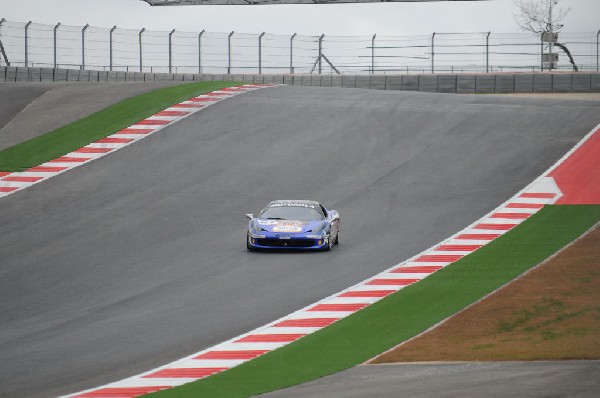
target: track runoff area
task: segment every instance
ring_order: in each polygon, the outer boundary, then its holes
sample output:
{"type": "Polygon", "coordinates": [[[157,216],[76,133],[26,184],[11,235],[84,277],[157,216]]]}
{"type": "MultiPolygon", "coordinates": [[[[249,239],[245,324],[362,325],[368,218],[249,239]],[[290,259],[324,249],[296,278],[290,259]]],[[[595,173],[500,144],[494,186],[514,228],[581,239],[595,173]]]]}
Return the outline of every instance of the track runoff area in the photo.
{"type": "MultiPolygon", "coordinates": [[[[550,204],[600,204],[599,164],[598,155],[600,151],[600,128],[596,127],[584,139],[549,170],[508,201],[476,222],[437,245],[354,286],[262,327],[218,345],[193,354],[180,360],[133,377],[93,389],[64,396],[69,397],[133,397],[182,385],[217,374],[258,357],[267,358],[270,352],[299,340],[372,305],[390,295],[418,282],[477,251],[512,230],[550,204]]],[[[0,182],[0,194],[8,195],[107,154],[153,133],[210,104],[244,92],[265,87],[261,85],[244,85],[220,90],[176,104],[113,135],[24,172],[3,173],[0,182]]]]}

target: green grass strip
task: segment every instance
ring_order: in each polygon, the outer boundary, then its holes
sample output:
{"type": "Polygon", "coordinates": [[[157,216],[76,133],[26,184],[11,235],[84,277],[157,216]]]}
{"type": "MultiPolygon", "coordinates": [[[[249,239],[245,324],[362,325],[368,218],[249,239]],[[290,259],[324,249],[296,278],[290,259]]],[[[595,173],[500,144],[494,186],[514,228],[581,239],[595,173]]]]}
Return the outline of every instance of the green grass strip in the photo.
{"type": "Polygon", "coordinates": [[[100,111],[67,125],[35,138],[6,149],[0,152],[0,171],[15,172],[25,170],[64,155],[75,150],[114,133],[156,113],[172,105],[183,101],[189,98],[215,90],[240,84],[240,82],[231,82],[211,81],[182,84],[160,89],[123,100],[100,111]]]}
{"type": "Polygon", "coordinates": [[[582,206],[548,206],[514,229],[479,250],[419,282],[408,287],[332,325],[281,348],[225,372],[182,386],[148,395],[153,398],[199,397],[228,398],[247,397],[305,382],[343,370],[364,362],[425,330],[440,321],[452,315],[508,282],[545,259],[578,237],[600,220],[600,205],[586,205],[582,206]]]}

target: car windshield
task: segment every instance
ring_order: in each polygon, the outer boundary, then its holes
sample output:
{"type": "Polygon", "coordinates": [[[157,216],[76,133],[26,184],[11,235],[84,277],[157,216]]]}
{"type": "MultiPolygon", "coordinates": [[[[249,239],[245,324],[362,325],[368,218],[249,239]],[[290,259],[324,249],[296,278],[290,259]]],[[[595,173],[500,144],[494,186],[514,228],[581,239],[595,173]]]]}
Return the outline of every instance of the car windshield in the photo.
{"type": "Polygon", "coordinates": [[[262,211],[259,218],[289,220],[310,221],[323,220],[324,218],[322,213],[316,209],[311,207],[283,206],[278,207],[269,207],[262,211]]]}

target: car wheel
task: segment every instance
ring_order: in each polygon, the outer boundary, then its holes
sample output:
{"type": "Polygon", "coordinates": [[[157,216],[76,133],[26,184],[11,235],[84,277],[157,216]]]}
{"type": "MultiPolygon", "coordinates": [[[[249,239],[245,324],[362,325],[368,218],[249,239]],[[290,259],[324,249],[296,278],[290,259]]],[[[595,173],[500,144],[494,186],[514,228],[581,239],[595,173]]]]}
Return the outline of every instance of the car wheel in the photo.
{"type": "Polygon", "coordinates": [[[250,251],[254,251],[254,248],[251,247],[249,243],[249,235],[247,235],[246,242],[247,250],[250,251]]]}
{"type": "Polygon", "coordinates": [[[332,238],[331,239],[331,235],[328,240],[327,246],[325,247],[324,251],[330,251],[332,248],[334,244],[334,242],[332,238]]]}
{"type": "Polygon", "coordinates": [[[334,245],[339,245],[339,231],[336,235],[335,242],[334,240],[334,245]]]}

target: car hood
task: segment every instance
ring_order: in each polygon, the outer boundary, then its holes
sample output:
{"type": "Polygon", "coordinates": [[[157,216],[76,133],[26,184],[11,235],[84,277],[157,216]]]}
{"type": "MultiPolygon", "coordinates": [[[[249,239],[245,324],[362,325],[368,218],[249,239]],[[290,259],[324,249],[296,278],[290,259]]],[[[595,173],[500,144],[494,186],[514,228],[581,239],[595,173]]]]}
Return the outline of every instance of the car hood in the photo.
{"type": "Polygon", "coordinates": [[[326,221],[310,221],[288,220],[255,219],[255,225],[268,232],[281,233],[298,233],[317,232],[323,229],[326,225],[326,221]]]}

